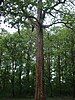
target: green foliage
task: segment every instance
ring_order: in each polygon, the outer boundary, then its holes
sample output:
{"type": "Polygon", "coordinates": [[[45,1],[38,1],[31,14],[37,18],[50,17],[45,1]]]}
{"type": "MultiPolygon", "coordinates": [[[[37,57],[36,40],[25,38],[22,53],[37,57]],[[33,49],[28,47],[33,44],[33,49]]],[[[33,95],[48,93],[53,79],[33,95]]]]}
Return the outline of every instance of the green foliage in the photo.
{"type": "MultiPolygon", "coordinates": [[[[22,29],[21,31],[21,35],[17,34],[19,33],[11,34],[5,34],[0,36],[0,96],[8,97],[6,96],[12,96],[13,92],[11,91],[13,90],[15,95],[13,96],[18,96],[27,97],[34,96],[35,84],[35,60],[36,62],[35,55],[35,50],[36,52],[35,45],[35,33],[31,34],[33,33],[29,30],[26,30],[22,29]]],[[[73,32],[73,31],[67,29],[63,27],[60,29],[61,28],[56,28],[57,31],[52,32],[55,34],[52,34],[45,32],[44,37],[44,53],[45,73],[44,75],[46,87],[46,94],[49,96],[55,95],[55,96],[59,95],[59,92],[61,88],[61,95],[72,95],[71,92],[72,92],[74,76],[73,75],[74,66],[72,60],[72,56],[73,58],[72,52],[74,52],[75,48],[75,41],[73,41],[73,40],[75,36],[73,32]],[[57,58],[61,57],[60,58],[60,59],[57,58]],[[60,78],[59,76],[60,73],[60,78]],[[49,61],[50,59],[50,63],[49,61]],[[61,86],[60,84],[61,82],[61,86]]]]}

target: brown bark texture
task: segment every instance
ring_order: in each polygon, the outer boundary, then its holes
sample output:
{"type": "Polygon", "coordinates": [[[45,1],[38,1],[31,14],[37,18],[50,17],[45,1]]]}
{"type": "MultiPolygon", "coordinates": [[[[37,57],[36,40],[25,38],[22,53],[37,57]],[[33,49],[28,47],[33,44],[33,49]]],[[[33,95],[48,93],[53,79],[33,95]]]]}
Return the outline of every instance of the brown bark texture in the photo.
{"type": "Polygon", "coordinates": [[[42,5],[42,0],[38,0],[38,6],[39,4],[37,11],[37,18],[40,24],[37,25],[36,30],[36,85],[35,96],[35,100],[46,100],[45,96],[44,87],[44,60],[43,47],[43,31],[42,27],[41,27],[43,22],[42,21],[42,10],[41,3],[42,5]]]}

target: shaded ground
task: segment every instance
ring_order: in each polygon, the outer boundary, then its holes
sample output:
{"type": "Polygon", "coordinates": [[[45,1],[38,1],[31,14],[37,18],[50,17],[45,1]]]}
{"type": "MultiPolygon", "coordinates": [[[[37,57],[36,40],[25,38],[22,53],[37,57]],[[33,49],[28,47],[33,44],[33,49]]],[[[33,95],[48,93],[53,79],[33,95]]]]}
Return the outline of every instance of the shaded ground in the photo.
{"type": "Polygon", "coordinates": [[[50,98],[46,100],[75,100],[75,99],[74,99],[71,97],[60,97],[62,98],[58,97],[54,97],[56,98],[50,98]]]}
{"type": "MultiPolygon", "coordinates": [[[[74,99],[71,97],[64,97],[58,98],[60,97],[56,97],[52,98],[48,98],[47,100],[75,100],[75,99],[74,99]]],[[[18,99],[20,98],[16,99],[10,99],[12,98],[5,99],[7,98],[1,99],[0,97],[0,100],[35,100],[33,99],[18,99]]]]}

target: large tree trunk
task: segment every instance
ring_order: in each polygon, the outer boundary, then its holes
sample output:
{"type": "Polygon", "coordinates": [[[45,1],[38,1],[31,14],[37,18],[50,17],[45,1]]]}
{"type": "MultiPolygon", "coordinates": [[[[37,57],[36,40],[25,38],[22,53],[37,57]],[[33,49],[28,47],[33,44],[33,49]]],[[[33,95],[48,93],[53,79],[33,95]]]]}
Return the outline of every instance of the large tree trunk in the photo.
{"type": "Polygon", "coordinates": [[[39,26],[37,30],[37,34],[36,47],[36,89],[35,96],[35,100],[45,100],[44,86],[44,80],[43,75],[44,77],[43,73],[44,75],[44,61],[43,48],[43,31],[39,26]]]}
{"type": "Polygon", "coordinates": [[[37,33],[35,34],[37,34],[36,43],[36,87],[35,96],[35,100],[46,100],[45,96],[44,87],[44,60],[43,47],[43,34],[42,23],[43,23],[42,19],[43,21],[42,16],[42,0],[38,0],[38,6],[39,4],[37,11],[37,18],[39,22],[36,28],[37,33]]]}

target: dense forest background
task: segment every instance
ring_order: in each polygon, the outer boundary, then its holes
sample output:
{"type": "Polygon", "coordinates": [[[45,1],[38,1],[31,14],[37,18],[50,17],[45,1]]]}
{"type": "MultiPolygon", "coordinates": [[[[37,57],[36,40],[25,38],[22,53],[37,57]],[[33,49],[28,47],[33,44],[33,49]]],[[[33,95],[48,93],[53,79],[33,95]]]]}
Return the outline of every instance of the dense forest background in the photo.
{"type": "MultiPolygon", "coordinates": [[[[35,55],[36,50],[35,47],[35,40],[36,36],[35,32],[31,32],[31,30],[23,29],[22,28],[20,36],[17,32],[13,34],[9,34],[7,31],[3,30],[2,31],[0,37],[0,97],[34,97],[35,85],[35,66],[36,62],[35,55]]],[[[45,62],[44,69],[44,77],[45,81],[46,95],[47,97],[52,96],[75,96],[75,80],[74,75],[75,69],[74,65],[75,55],[74,57],[75,49],[75,39],[74,41],[75,36],[74,32],[64,27],[54,27],[52,30],[52,32],[48,32],[44,31],[44,64],[45,62]]]]}

